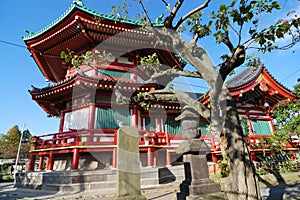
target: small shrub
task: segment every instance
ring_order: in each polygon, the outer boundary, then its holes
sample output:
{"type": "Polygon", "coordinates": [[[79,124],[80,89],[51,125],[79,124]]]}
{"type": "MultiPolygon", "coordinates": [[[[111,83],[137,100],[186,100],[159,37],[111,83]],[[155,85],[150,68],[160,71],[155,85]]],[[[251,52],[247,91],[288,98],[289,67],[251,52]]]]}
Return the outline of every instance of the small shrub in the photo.
{"type": "Polygon", "coordinates": [[[5,175],[7,176],[3,176],[2,180],[5,182],[10,182],[14,180],[14,177],[11,175],[5,175]]]}
{"type": "Polygon", "coordinates": [[[268,172],[263,169],[258,169],[257,171],[256,169],[256,174],[259,175],[264,175],[268,173],[268,172]]]}
{"type": "Polygon", "coordinates": [[[220,173],[222,178],[230,176],[229,175],[230,171],[228,163],[228,159],[226,155],[223,155],[222,159],[217,162],[218,166],[221,171],[220,173]]]}

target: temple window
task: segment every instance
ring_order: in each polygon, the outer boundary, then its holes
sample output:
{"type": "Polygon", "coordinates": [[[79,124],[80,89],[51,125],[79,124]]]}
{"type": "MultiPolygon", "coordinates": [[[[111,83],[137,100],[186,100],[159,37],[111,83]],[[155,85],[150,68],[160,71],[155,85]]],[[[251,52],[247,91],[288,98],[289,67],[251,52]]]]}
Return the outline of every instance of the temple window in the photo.
{"type": "Polygon", "coordinates": [[[131,109],[125,108],[111,109],[113,108],[104,108],[98,107],[96,108],[95,117],[95,126],[96,128],[115,129],[120,127],[121,126],[130,126],[132,125],[131,118],[131,109]]]}
{"type": "Polygon", "coordinates": [[[144,130],[156,130],[156,119],[154,118],[143,118],[144,122],[143,125],[144,123],[144,130]]]}
{"type": "Polygon", "coordinates": [[[65,113],[65,118],[63,131],[68,131],[71,129],[81,129],[88,128],[88,121],[89,109],[87,108],[84,108],[80,109],[65,113]]]}
{"type": "Polygon", "coordinates": [[[209,129],[209,123],[205,120],[206,121],[201,120],[199,121],[199,125],[198,129],[201,131],[201,135],[211,135],[211,133],[209,129]]]}
{"type": "Polygon", "coordinates": [[[164,132],[167,125],[167,130],[169,134],[176,135],[180,135],[182,132],[181,121],[176,121],[173,119],[167,119],[166,121],[165,119],[164,126],[165,124],[163,131],[164,129],[164,132]]]}
{"type": "Polygon", "coordinates": [[[98,69],[98,75],[101,76],[106,76],[114,78],[122,78],[131,79],[131,77],[132,73],[127,72],[123,71],[119,71],[106,69],[98,69]]]}
{"type": "Polygon", "coordinates": [[[270,121],[266,120],[252,120],[252,125],[254,132],[254,134],[259,135],[267,135],[272,134],[272,133],[270,125],[270,121]]]}

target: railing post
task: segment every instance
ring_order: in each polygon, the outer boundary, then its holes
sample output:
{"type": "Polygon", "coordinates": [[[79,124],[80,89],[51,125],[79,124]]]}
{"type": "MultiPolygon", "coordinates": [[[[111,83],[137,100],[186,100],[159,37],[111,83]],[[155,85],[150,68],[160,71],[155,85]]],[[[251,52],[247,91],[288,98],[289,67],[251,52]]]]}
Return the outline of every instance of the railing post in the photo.
{"type": "Polygon", "coordinates": [[[52,141],[52,142],[51,146],[54,147],[56,146],[57,136],[57,134],[53,134],[52,141]]]}
{"type": "Polygon", "coordinates": [[[112,168],[116,168],[116,149],[114,146],[113,150],[112,155],[113,153],[112,158],[112,168]]]}
{"type": "Polygon", "coordinates": [[[166,162],[167,166],[171,166],[171,155],[169,151],[168,150],[167,148],[166,153],[166,162]]]}
{"type": "Polygon", "coordinates": [[[114,145],[118,144],[117,143],[117,131],[115,129],[114,134],[114,145]]]}
{"type": "Polygon", "coordinates": [[[154,165],[155,167],[158,166],[158,158],[159,160],[158,155],[158,151],[154,151],[154,165]]]}
{"type": "Polygon", "coordinates": [[[88,128],[90,129],[94,129],[95,125],[95,105],[94,103],[90,103],[89,110],[89,117],[88,128]]]}

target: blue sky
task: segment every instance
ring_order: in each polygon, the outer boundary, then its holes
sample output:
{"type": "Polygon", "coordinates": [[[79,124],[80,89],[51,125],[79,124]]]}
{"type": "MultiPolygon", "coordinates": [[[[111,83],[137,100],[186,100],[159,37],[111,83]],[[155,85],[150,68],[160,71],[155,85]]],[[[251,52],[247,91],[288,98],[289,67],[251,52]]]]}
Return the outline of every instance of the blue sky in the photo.
{"type": "MultiPolygon", "coordinates": [[[[18,125],[20,130],[25,122],[27,127],[34,135],[58,132],[59,122],[57,118],[47,118],[46,113],[32,100],[28,92],[32,85],[39,87],[44,87],[48,84],[45,80],[25,46],[22,37],[26,35],[25,29],[36,32],[43,28],[59,17],[69,8],[73,1],[71,0],[50,0],[12,1],[5,0],[1,1],[0,16],[0,25],[1,29],[0,34],[0,50],[1,60],[0,67],[1,71],[0,76],[1,93],[0,114],[0,133],[6,133],[12,126],[18,125]],[[12,45],[4,42],[16,44],[12,45]]],[[[277,80],[290,89],[296,84],[297,78],[300,78],[300,48],[298,44],[294,49],[286,51],[279,51],[261,56],[262,61],[270,72],[277,80]]],[[[111,6],[121,2],[116,0],[112,1],[104,0],[97,1],[93,0],[83,0],[85,6],[103,13],[109,13],[111,6]]],[[[214,62],[217,62],[216,46],[204,42],[202,45],[207,49],[214,62]]],[[[289,0],[290,5],[285,5],[285,10],[294,9],[299,10],[299,1],[293,0],[289,0]]],[[[207,86],[203,84],[193,88],[195,92],[202,91],[207,86]]],[[[280,17],[284,16],[285,12],[281,11],[275,17],[280,17]]],[[[178,84],[178,87],[185,89],[187,85],[178,84]]],[[[130,7],[134,12],[138,8],[130,7]]],[[[192,4],[198,1],[192,1],[188,6],[192,4]]]]}

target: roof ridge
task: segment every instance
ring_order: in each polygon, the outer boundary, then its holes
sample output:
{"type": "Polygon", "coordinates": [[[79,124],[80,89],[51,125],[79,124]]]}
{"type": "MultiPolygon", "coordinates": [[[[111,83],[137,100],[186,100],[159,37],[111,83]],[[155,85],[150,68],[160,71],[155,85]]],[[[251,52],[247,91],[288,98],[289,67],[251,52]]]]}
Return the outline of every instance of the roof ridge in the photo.
{"type": "Polygon", "coordinates": [[[247,83],[258,77],[258,76],[265,67],[261,62],[260,62],[255,65],[253,65],[248,67],[244,70],[230,79],[231,80],[226,81],[226,83],[228,88],[233,88],[238,87],[247,83]]]}
{"type": "Polygon", "coordinates": [[[273,76],[267,68],[264,68],[267,74],[272,77],[272,80],[273,78],[275,82],[288,91],[292,93],[294,93],[294,92],[285,86],[273,76]]]}
{"type": "MultiPolygon", "coordinates": [[[[73,12],[73,10],[78,9],[82,11],[96,16],[97,17],[103,18],[109,20],[114,20],[119,22],[133,25],[142,26],[142,25],[140,22],[128,19],[117,19],[115,16],[101,13],[99,12],[86,7],[84,5],[81,0],[74,0],[70,7],[60,16],[48,25],[43,28],[40,30],[34,33],[29,31],[25,31],[29,33],[28,34],[27,36],[22,36],[22,39],[25,40],[29,40],[34,38],[49,30],[59,23],[60,23],[62,19],[69,15],[69,14],[73,12]]],[[[161,22],[157,22],[152,25],[159,27],[159,26],[163,26],[163,23],[161,22]]]]}

